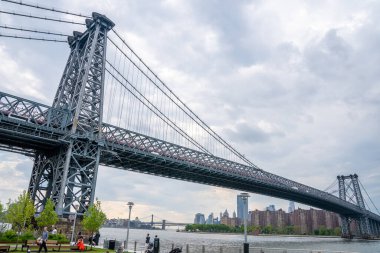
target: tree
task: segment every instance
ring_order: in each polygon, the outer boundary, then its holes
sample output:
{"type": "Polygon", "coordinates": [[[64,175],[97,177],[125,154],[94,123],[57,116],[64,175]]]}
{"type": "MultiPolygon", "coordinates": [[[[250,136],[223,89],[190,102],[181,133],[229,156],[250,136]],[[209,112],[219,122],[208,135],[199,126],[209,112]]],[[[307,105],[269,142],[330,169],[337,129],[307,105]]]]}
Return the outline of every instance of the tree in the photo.
{"type": "Polygon", "coordinates": [[[30,198],[28,193],[25,190],[18,198],[18,200],[12,203],[11,200],[8,204],[8,209],[6,213],[6,221],[12,224],[12,227],[16,229],[18,235],[17,237],[16,250],[18,246],[18,241],[20,233],[30,224],[35,211],[33,203],[30,198]]]}
{"type": "Polygon", "coordinates": [[[105,213],[101,210],[101,202],[97,200],[95,204],[92,204],[84,214],[84,217],[82,223],[83,227],[92,234],[97,231],[98,231],[101,226],[103,225],[107,218],[105,213]]]}
{"type": "Polygon", "coordinates": [[[5,218],[5,216],[4,207],[2,203],[0,201],[0,222],[4,222],[5,218]]]}
{"type": "Polygon", "coordinates": [[[341,236],[341,228],[340,227],[336,227],[334,230],[334,235],[337,236],[341,236]]]}
{"type": "Polygon", "coordinates": [[[0,229],[0,233],[3,233],[6,227],[6,224],[4,224],[5,220],[5,213],[3,204],[0,201],[0,224],[1,222],[0,229]]]}
{"type": "Polygon", "coordinates": [[[37,224],[40,228],[42,228],[46,226],[51,226],[55,224],[58,220],[58,216],[54,209],[54,204],[52,200],[50,199],[48,199],[45,205],[44,209],[40,214],[40,216],[36,218],[37,224]]]}
{"type": "Polygon", "coordinates": [[[320,226],[319,229],[319,235],[328,235],[328,232],[325,226],[320,226]]]}

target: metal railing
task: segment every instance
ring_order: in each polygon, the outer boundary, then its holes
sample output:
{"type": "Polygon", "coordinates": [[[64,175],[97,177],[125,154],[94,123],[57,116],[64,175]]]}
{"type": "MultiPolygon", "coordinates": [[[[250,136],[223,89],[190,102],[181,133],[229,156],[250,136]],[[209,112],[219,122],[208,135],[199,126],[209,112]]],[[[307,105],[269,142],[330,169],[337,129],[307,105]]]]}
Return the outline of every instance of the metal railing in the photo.
{"type": "MultiPolygon", "coordinates": [[[[243,246],[212,245],[186,244],[162,243],[161,241],[160,246],[160,253],[168,253],[173,249],[178,247],[182,249],[182,253],[243,253],[243,246]]],[[[255,247],[249,247],[249,252],[252,253],[357,253],[359,252],[339,251],[328,250],[316,249],[295,249],[277,248],[255,247]]],[[[135,253],[144,253],[146,249],[146,244],[143,242],[135,241],[129,244],[130,246],[127,251],[135,253]]],[[[117,244],[121,246],[121,243],[117,244]]],[[[117,251],[117,248],[114,249],[117,251]]]]}

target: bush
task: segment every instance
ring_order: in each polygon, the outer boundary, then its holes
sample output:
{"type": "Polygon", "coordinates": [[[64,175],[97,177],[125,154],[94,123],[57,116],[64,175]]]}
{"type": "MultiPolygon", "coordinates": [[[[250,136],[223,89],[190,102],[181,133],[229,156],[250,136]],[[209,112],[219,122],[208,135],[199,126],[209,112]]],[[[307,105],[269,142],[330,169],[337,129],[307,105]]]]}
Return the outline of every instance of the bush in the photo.
{"type": "Polygon", "coordinates": [[[57,240],[59,244],[60,243],[69,243],[69,241],[64,234],[49,234],[49,235],[48,239],[53,240],[57,240]]]}
{"type": "Polygon", "coordinates": [[[34,235],[32,231],[28,231],[24,232],[20,237],[20,240],[23,242],[27,240],[30,240],[35,239],[34,235]]]}
{"type": "Polygon", "coordinates": [[[12,230],[8,230],[3,233],[1,239],[0,237],[0,241],[9,242],[15,242],[17,239],[17,234],[14,230],[10,229],[12,230]]]}

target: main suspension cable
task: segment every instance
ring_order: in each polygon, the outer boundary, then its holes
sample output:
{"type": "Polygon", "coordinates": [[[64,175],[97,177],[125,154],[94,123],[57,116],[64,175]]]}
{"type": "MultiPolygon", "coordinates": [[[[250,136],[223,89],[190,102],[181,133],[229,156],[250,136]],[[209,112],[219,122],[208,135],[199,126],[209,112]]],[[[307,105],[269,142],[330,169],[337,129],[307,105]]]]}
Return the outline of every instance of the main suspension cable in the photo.
{"type": "Polygon", "coordinates": [[[0,37],[13,38],[19,39],[34,40],[41,41],[52,42],[63,43],[67,43],[67,41],[65,40],[48,39],[44,38],[32,37],[22,36],[14,35],[10,35],[0,34],[0,37]]]}
{"type": "MultiPolygon", "coordinates": [[[[169,125],[178,133],[183,137],[189,141],[204,152],[210,155],[212,155],[210,152],[192,138],[185,132],[175,124],[164,114],[156,107],[150,103],[148,99],[146,98],[117,71],[112,65],[112,64],[107,61],[106,61],[111,67],[112,69],[122,76],[123,79],[128,82],[135,91],[142,97],[151,104],[156,111],[150,109],[153,113],[167,124],[169,125]],[[161,118],[163,117],[159,115],[161,114],[167,119],[161,118]],[[171,124],[168,123],[170,122],[171,124]]],[[[111,72],[107,67],[106,70],[119,84],[120,84],[126,89],[137,99],[148,108],[150,107],[140,98],[133,92],[121,81],[113,74],[111,72]]]]}
{"type": "Polygon", "coordinates": [[[5,11],[0,10],[0,14],[1,13],[18,16],[30,18],[45,20],[50,21],[66,23],[74,24],[79,25],[85,25],[85,23],[76,22],[74,21],[64,20],[60,19],[52,18],[37,16],[29,14],[25,14],[14,12],[16,11],[11,12],[5,11]]]}
{"type": "Polygon", "coordinates": [[[376,206],[367,192],[364,186],[358,178],[358,180],[361,186],[364,190],[367,196],[374,207],[377,211],[380,216],[380,211],[379,210],[376,206]]]}
{"type": "Polygon", "coordinates": [[[60,33],[51,32],[47,31],[41,31],[37,30],[27,29],[20,27],[15,27],[7,25],[0,25],[0,28],[8,29],[13,30],[23,31],[37,33],[52,35],[61,36],[67,37],[71,35],[69,35],[60,33]]]}
{"type": "MultiPolygon", "coordinates": [[[[246,162],[251,166],[257,169],[260,169],[250,161],[243,155],[236,150],[227,142],[214,131],[202,120],[175,94],[172,91],[146,64],[133,50],[125,41],[116,31],[115,29],[111,29],[114,33],[122,42],[139,60],[160,82],[164,87],[187,109],[185,110],[180,106],[169,96],[149,77],[135,64],[134,65],[155,85],[174,103],[187,115],[203,129],[209,134],[216,140],[242,160],[246,162]],[[188,110],[189,112],[185,111],[188,110]]],[[[114,46],[128,58],[130,58],[109,38],[108,38],[114,46]]]]}
{"type": "Polygon", "coordinates": [[[40,9],[48,11],[54,12],[71,15],[81,17],[87,18],[91,18],[90,16],[81,14],[79,12],[79,14],[68,11],[58,10],[58,9],[41,6],[37,4],[36,5],[28,3],[26,3],[22,1],[4,0],[0,0],[2,1],[14,4],[16,4],[29,7],[40,9]]]}

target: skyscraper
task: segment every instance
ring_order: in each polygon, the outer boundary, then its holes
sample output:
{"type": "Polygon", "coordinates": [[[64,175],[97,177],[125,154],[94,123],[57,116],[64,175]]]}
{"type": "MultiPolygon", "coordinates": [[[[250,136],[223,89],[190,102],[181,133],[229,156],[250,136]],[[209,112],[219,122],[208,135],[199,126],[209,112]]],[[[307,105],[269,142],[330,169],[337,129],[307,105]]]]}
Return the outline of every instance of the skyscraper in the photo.
{"type": "Polygon", "coordinates": [[[241,219],[242,221],[244,217],[244,211],[245,211],[248,216],[248,205],[245,209],[247,210],[244,210],[244,204],[243,198],[239,195],[237,195],[237,218],[241,219]]]}
{"type": "Polygon", "coordinates": [[[267,211],[273,211],[271,212],[277,211],[275,209],[275,205],[272,204],[267,207],[266,208],[267,211]]]}
{"type": "Polygon", "coordinates": [[[195,215],[194,222],[194,224],[205,224],[205,219],[204,214],[198,213],[195,215]]]}
{"type": "Polygon", "coordinates": [[[207,221],[206,219],[206,224],[214,224],[214,216],[212,212],[211,214],[209,214],[207,221]]]}
{"type": "Polygon", "coordinates": [[[291,213],[295,211],[295,205],[293,201],[290,201],[289,204],[288,213],[291,213]]]}

